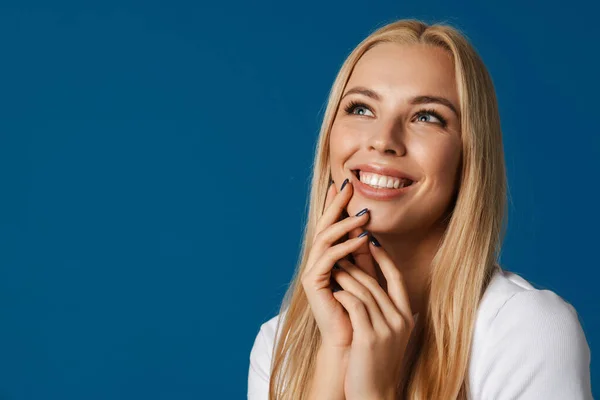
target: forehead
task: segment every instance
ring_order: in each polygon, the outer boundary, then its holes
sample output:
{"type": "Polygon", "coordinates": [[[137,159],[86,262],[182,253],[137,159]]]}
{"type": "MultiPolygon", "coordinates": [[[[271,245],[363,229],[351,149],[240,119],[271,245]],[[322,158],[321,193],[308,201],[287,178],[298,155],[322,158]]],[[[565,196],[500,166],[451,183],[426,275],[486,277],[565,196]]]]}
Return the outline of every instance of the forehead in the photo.
{"type": "Polygon", "coordinates": [[[367,51],[356,64],[346,87],[364,86],[374,90],[384,97],[410,97],[418,95],[431,95],[444,96],[458,106],[458,99],[453,60],[450,53],[444,49],[422,44],[411,44],[381,43],[367,51]]]}

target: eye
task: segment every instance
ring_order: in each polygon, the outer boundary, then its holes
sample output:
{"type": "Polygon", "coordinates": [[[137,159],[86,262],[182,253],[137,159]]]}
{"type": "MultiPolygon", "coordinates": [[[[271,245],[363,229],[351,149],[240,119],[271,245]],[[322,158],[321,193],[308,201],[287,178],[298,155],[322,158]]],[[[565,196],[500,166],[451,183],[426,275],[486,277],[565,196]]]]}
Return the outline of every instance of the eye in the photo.
{"type": "Polygon", "coordinates": [[[373,114],[367,105],[363,103],[352,101],[345,108],[345,112],[348,114],[361,115],[361,116],[365,115],[369,112],[372,114],[369,116],[373,116],[373,114]]]}
{"type": "Polygon", "coordinates": [[[447,126],[447,122],[437,111],[430,109],[426,110],[421,110],[417,112],[416,116],[418,122],[435,123],[443,127],[447,126]],[[433,121],[431,120],[432,116],[435,120],[433,121]]]}

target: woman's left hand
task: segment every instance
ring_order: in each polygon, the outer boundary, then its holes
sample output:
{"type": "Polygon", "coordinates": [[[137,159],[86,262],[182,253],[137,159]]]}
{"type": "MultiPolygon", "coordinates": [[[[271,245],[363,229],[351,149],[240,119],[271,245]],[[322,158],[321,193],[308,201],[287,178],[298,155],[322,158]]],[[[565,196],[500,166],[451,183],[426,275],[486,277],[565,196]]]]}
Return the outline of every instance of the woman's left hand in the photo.
{"type": "Polygon", "coordinates": [[[377,247],[371,242],[369,247],[387,282],[387,293],[372,276],[346,260],[341,260],[337,263],[344,269],[332,271],[335,279],[344,290],[333,293],[334,297],[341,303],[348,313],[353,327],[353,335],[344,384],[344,391],[347,400],[396,399],[403,366],[404,355],[414,324],[413,316],[402,274],[382,247],[377,247]]]}

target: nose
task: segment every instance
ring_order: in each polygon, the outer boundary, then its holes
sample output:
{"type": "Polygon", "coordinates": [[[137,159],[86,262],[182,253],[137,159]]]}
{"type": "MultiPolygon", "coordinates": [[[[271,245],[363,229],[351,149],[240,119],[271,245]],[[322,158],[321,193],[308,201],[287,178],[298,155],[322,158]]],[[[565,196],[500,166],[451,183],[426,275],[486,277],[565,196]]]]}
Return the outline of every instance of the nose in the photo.
{"type": "Polygon", "coordinates": [[[401,156],[406,154],[406,147],[404,141],[404,133],[400,122],[391,122],[376,128],[368,138],[367,146],[369,150],[374,150],[379,152],[382,154],[388,154],[396,156],[401,156]]]}

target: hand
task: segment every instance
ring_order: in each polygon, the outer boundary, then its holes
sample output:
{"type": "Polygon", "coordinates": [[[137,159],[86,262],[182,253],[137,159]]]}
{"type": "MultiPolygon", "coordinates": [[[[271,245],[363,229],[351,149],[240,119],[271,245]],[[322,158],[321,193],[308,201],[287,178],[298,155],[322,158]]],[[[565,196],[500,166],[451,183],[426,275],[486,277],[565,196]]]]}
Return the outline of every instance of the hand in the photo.
{"type": "MultiPolygon", "coordinates": [[[[354,264],[371,276],[376,279],[381,283],[381,279],[378,273],[370,250],[368,241],[363,244],[351,254],[354,264]]],[[[364,230],[359,227],[354,229],[349,232],[348,238],[358,237],[364,230]]]]}
{"type": "Polygon", "coordinates": [[[345,257],[361,246],[366,244],[368,240],[367,236],[353,238],[338,244],[334,244],[351,230],[366,224],[369,217],[368,212],[362,215],[345,218],[337,222],[352,196],[353,188],[351,183],[347,183],[342,191],[338,193],[335,184],[330,185],[327,194],[324,212],[318,222],[305,269],[301,281],[310,306],[321,334],[321,345],[332,348],[349,350],[352,343],[353,329],[350,319],[341,303],[334,298],[331,288],[331,271],[336,262],[345,257]]]}
{"type": "Polygon", "coordinates": [[[377,280],[348,261],[343,260],[338,263],[344,270],[334,271],[334,277],[344,290],[332,294],[348,312],[353,328],[353,338],[349,356],[344,386],[346,400],[361,399],[379,399],[396,398],[399,389],[397,385],[401,377],[405,351],[414,325],[414,321],[406,289],[402,275],[389,256],[382,247],[376,246],[371,242],[368,246],[375,260],[379,265],[387,283],[388,293],[378,284],[377,280]]]}

